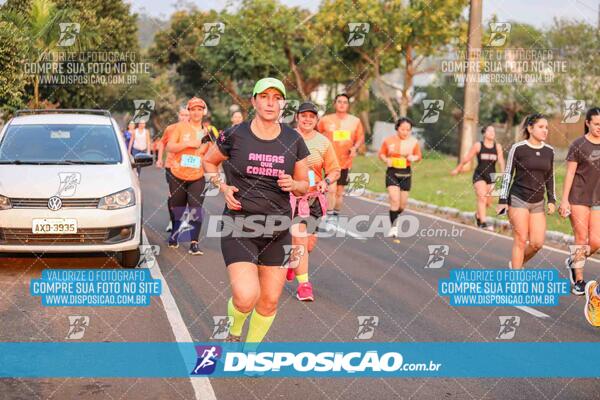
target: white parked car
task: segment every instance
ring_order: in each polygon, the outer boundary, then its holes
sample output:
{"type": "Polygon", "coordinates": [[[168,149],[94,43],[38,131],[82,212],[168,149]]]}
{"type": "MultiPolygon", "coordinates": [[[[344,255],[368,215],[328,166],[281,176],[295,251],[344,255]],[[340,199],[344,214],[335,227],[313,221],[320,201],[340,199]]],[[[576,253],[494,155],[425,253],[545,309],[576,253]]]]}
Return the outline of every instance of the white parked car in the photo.
{"type": "Polygon", "coordinates": [[[71,253],[94,252],[121,253],[121,265],[130,268],[137,266],[140,256],[142,221],[141,189],[135,167],[151,165],[153,160],[149,154],[137,154],[134,160],[129,156],[124,139],[117,124],[108,111],[96,110],[21,110],[4,126],[0,134],[0,253],[12,252],[27,253],[71,253]]]}

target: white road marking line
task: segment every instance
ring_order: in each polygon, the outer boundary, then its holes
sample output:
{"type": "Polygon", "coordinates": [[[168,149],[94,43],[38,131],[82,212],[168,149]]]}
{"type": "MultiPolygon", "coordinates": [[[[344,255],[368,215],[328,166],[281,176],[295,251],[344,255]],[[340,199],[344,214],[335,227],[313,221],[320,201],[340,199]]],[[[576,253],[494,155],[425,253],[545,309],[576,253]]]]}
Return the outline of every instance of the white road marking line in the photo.
{"type": "Polygon", "coordinates": [[[368,238],[362,236],[357,233],[345,229],[340,227],[337,224],[327,223],[325,225],[327,231],[331,230],[329,229],[331,228],[343,234],[343,235],[347,235],[353,238],[360,240],[366,241],[367,239],[368,238]]]}
{"type": "Polygon", "coordinates": [[[530,314],[537,317],[542,318],[550,318],[550,316],[538,310],[528,306],[514,306],[514,307],[530,314]]]}
{"type": "MultiPolygon", "coordinates": [[[[181,314],[168,285],[161,271],[157,260],[155,260],[154,265],[150,270],[152,278],[161,280],[162,292],[160,296],[162,302],[169,322],[177,343],[188,343],[193,342],[192,338],[184,322],[181,314]]],[[[190,377],[190,381],[194,391],[196,400],[217,400],[212,386],[208,378],[200,377],[190,377]]],[[[142,231],[144,244],[150,244],[144,230],[142,231]]],[[[186,355],[182,351],[182,356],[185,361],[186,355]]]]}
{"type": "MultiPolygon", "coordinates": [[[[412,213],[419,215],[441,221],[446,223],[458,225],[474,230],[480,233],[484,233],[507,239],[512,240],[511,238],[494,232],[485,230],[461,223],[445,219],[440,217],[417,211],[411,209],[406,211],[412,213]]],[[[525,306],[514,306],[514,307],[530,314],[537,317],[542,318],[550,318],[550,316],[538,310],[531,307],[525,306]]],[[[388,204],[383,202],[362,197],[356,197],[356,198],[379,205],[388,206],[388,204]]],[[[571,253],[550,247],[546,246],[543,247],[549,250],[554,251],[565,254],[569,255],[571,253]]]]}

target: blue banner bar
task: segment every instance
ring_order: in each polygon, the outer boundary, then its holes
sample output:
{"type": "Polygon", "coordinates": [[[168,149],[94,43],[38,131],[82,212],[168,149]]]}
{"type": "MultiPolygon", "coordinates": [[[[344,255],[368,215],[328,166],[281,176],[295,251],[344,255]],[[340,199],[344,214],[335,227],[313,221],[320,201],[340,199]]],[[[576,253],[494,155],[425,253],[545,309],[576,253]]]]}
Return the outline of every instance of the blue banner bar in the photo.
{"type": "Polygon", "coordinates": [[[311,342],[289,343],[262,343],[258,349],[240,349],[243,344],[219,343],[0,343],[0,377],[41,378],[72,377],[110,377],[119,378],[142,377],[146,378],[203,376],[210,377],[243,377],[252,376],[275,377],[312,377],[321,378],[344,377],[383,377],[408,378],[429,377],[482,378],[593,378],[600,377],[600,346],[597,342],[587,343],[460,343],[453,342],[415,343],[317,343],[311,342]]]}

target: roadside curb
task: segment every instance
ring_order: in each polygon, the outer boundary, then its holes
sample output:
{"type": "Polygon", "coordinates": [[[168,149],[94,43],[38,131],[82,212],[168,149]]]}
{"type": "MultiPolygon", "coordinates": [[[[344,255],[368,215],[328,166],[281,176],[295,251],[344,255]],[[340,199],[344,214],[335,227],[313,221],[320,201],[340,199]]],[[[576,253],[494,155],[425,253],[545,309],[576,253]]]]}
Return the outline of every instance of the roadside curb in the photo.
{"type": "MultiPolygon", "coordinates": [[[[462,211],[451,207],[441,207],[437,205],[409,198],[408,203],[410,208],[414,208],[431,214],[444,216],[453,220],[457,220],[462,223],[475,226],[475,213],[462,211]]],[[[501,234],[509,235],[511,228],[509,220],[491,217],[487,217],[486,222],[494,231],[501,234]]],[[[546,231],[546,240],[565,245],[569,245],[574,244],[574,236],[555,231],[546,231]]],[[[372,199],[383,202],[387,201],[388,195],[384,193],[373,192],[369,190],[365,189],[363,196],[372,199]]]]}

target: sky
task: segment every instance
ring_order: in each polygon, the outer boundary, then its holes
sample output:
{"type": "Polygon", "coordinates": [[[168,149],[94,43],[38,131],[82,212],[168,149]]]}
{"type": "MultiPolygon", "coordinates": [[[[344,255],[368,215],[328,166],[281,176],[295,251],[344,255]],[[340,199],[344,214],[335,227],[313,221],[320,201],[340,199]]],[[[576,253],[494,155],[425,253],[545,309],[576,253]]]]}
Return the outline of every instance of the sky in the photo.
{"type": "MultiPolygon", "coordinates": [[[[509,20],[531,24],[539,28],[550,25],[555,17],[564,17],[572,19],[582,20],[597,26],[599,18],[598,14],[599,0],[483,0],[483,18],[486,22],[493,14],[497,15],[500,22],[509,20]]],[[[168,19],[169,15],[178,8],[182,8],[182,4],[193,4],[200,9],[222,9],[225,1],[205,0],[169,0],[165,1],[147,0],[126,0],[131,4],[134,12],[143,12],[152,16],[168,19]]],[[[322,0],[279,0],[283,3],[292,6],[301,6],[315,11],[322,0]]]]}

